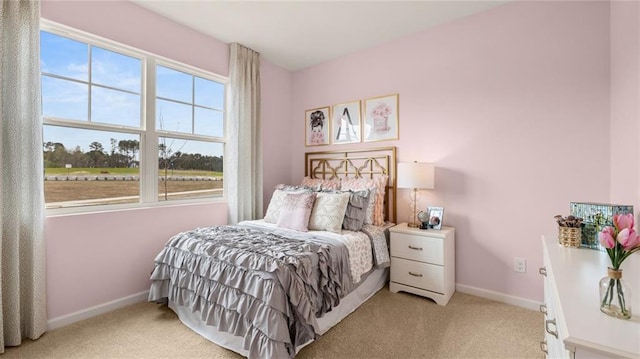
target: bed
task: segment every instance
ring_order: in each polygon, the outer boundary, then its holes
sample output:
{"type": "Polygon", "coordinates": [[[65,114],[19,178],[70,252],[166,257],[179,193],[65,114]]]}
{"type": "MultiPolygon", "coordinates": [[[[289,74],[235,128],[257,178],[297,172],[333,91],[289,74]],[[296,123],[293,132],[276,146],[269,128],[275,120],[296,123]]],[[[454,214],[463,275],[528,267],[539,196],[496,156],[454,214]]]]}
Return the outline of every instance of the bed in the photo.
{"type": "Polygon", "coordinates": [[[302,348],[326,332],[377,292],[387,283],[389,269],[388,228],[395,220],[395,188],[396,147],[363,150],[310,152],[305,154],[305,177],[299,185],[280,185],[275,188],[263,220],[242,221],[236,225],[197,228],[174,235],[157,256],[151,278],[149,301],[167,304],[186,326],[215,343],[250,358],[292,358],[302,348]]]}

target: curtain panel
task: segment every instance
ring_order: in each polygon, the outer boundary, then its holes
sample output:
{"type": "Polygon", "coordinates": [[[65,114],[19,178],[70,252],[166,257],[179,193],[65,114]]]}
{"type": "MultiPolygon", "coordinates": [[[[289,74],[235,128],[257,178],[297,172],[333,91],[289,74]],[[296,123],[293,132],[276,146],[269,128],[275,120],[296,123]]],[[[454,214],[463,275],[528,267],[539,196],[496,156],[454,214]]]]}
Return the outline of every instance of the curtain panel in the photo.
{"type": "Polygon", "coordinates": [[[230,50],[228,112],[228,141],[226,147],[225,187],[227,192],[229,212],[228,223],[234,224],[244,220],[263,218],[263,184],[262,147],[260,117],[260,64],[259,53],[236,43],[231,43],[230,50]]]}
{"type": "Polygon", "coordinates": [[[0,226],[2,238],[0,246],[0,353],[4,352],[6,346],[19,346],[24,338],[36,339],[44,333],[47,327],[46,304],[44,221],[44,207],[42,129],[40,102],[40,43],[39,39],[40,1],[3,1],[0,5],[0,83],[1,87],[0,106],[0,226]]]}

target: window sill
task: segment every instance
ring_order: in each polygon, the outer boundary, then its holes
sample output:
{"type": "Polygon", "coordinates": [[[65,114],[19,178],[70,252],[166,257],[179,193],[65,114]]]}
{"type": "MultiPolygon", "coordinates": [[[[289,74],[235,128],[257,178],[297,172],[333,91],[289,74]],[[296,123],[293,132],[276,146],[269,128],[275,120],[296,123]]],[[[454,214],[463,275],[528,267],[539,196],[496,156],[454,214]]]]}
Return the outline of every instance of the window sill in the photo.
{"type": "Polygon", "coordinates": [[[186,206],[199,205],[222,203],[226,203],[227,201],[225,197],[214,197],[212,198],[205,198],[178,200],[174,200],[169,202],[141,203],[122,204],[110,205],[104,205],[88,207],[76,207],[49,209],[45,209],[45,218],[74,215],[82,215],[100,213],[142,210],[156,208],[165,208],[186,206]]]}

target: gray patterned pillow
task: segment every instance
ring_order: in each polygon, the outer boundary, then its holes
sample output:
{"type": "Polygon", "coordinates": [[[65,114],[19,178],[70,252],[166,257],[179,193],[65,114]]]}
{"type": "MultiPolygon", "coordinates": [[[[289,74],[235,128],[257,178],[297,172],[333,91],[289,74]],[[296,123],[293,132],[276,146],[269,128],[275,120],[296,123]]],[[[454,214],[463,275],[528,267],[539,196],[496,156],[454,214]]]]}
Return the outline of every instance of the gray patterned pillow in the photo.
{"type": "Polygon", "coordinates": [[[375,195],[371,195],[369,208],[371,216],[368,213],[365,223],[367,224],[382,225],[384,222],[384,200],[386,187],[388,179],[388,175],[382,175],[373,179],[363,178],[355,178],[343,179],[341,189],[344,190],[360,190],[367,189],[371,190],[375,189],[375,195]]]}
{"type": "Polygon", "coordinates": [[[347,206],[349,202],[350,196],[350,192],[340,192],[336,193],[326,192],[318,192],[309,223],[309,229],[314,230],[320,230],[340,233],[347,206]]]}
{"type": "Polygon", "coordinates": [[[362,190],[360,191],[351,191],[349,201],[343,221],[342,228],[346,230],[355,231],[361,231],[367,217],[367,213],[369,205],[370,191],[368,190],[362,190]]]}

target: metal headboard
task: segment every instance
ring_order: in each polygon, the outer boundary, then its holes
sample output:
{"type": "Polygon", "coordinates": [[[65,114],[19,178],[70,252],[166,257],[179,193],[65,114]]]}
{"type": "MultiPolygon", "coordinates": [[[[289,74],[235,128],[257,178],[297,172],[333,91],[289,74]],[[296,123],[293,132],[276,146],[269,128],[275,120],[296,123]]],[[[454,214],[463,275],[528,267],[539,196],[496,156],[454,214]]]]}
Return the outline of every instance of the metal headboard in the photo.
{"type": "Polygon", "coordinates": [[[314,178],[324,179],[349,178],[366,178],[373,179],[385,174],[389,176],[385,194],[385,220],[396,223],[396,147],[386,147],[384,148],[358,149],[354,150],[309,152],[305,153],[305,175],[314,178]]]}

